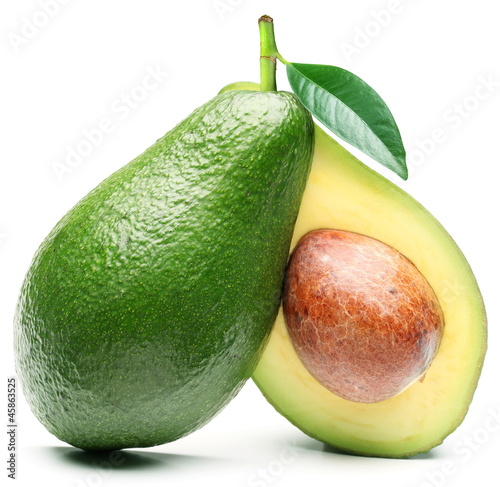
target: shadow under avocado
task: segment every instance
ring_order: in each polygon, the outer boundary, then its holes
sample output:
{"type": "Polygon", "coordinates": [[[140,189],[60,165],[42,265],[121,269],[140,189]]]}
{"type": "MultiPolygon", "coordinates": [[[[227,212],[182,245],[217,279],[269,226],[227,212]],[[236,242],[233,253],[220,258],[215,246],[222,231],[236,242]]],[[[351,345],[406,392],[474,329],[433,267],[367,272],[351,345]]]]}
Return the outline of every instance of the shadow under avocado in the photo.
{"type": "MultiPolygon", "coordinates": [[[[338,448],[308,437],[305,437],[294,443],[299,447],[305,450],[323,453],[338,456],[365,459],[368,458],[363,455],[358,455],[354,453],[342,450],[338,448]]],[[[388,458],[392,460],[410,460],[414,461],[419,460],[424,460],[440,458],[441,456],[437,448],[427,452],[421,453],[411,457],[403,458],[388,458]]],[[[387,461],[387,458],[373,457],[368,457],[377,460],[387,461]]]]}
{"type": "Polygon", "coordinates": [[[74,448],[75,447],[49,447],[50,451],[61,461],[71,464],[94,469],[99,468],[106,470],[147,470],[192,464],[196,464],[224,462],[224,459],[191,455],[174,454],[157,452],[123,450],[105,451],[87,451],[74,448]]]}

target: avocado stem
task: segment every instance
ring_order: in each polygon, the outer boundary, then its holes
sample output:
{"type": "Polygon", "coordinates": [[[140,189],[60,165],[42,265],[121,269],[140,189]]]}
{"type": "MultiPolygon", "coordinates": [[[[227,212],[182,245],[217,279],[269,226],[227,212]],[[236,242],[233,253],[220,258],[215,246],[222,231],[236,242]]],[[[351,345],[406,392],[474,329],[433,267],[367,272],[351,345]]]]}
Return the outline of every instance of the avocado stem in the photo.
{"type": "Polygon", "coordinates": [[[277,91],[276,78],[276,61],[279,56],[275,41],[273,19],[266,15],[259,18],[260,48],[260,91],[277,91]]]}

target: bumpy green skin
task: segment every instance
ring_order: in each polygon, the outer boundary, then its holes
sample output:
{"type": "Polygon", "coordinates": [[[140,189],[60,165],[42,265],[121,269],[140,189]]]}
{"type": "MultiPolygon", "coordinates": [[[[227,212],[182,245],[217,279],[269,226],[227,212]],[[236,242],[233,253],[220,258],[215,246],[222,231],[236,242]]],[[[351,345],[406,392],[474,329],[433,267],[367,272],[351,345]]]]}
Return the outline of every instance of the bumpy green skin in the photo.
{"type": "Polygon", "coordinates": [[[239,91],[221,94],[200,108],[133,161],[109,177],[80,202],[54,228],[36,254],[23,284],[15,320],[15,345],[17,368],[27,400],[38,419],[61,440],[83,449],[100,450],[151,446],[175,440],[202,426],[236,394],[255,367],[277,314],[281,285],[294,224],[311,164],[313,144],[313,125],[310,115],[291,93],[239,91]]]}

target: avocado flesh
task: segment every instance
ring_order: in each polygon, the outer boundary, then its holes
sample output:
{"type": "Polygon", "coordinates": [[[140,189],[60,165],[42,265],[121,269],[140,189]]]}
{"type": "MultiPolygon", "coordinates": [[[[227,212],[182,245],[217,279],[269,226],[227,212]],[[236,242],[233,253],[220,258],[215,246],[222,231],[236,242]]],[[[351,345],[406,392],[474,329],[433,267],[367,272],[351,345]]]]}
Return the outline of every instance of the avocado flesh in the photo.
{"type": "Polygon", "coordinates": [[[221,94],[205,104],[130,163],[110,176],[63,217],[37,251],[22,287],[15,319],[15,347],[17,371],[31,409],[48,430],[65,442],[84,449],[101,450],[151,446],[175,440],[202,426],[236,394],[255,368],[278,311],[281,285],[294,225],[310,167],[314,139],[312,119],[293,94],[243,91],[221,94]]]}
{"type": "MultiPolygon", "coordinates": [[[[425,277],[436,294],[444,315],[444,333],[439,350],[423,380],[414,383],[396,397],[378,403],[364,404],[345,400],[328,391],[311,376],[296,354],[288,334],[281,308],[266,349],[252,377],[268,401],[293,424],[310,436],[342,450],[362,455],[386,457],[407,457],[428,451],[439,444],[460,425],[466,415],[479,379],[487,346],[487,328],[485,307],[476,280],[464,255],[440,223],[410,195],[362,163],[315,124],[315,143],[313,161],[291,243],[291,251],[302,236],[312,230],[326,228],[350,231],[375,238],[396,249],[413,263],[425,277]]],[[[244,82],[230,84],[222,90],[259,89],[255,83],[244,82]]]]}

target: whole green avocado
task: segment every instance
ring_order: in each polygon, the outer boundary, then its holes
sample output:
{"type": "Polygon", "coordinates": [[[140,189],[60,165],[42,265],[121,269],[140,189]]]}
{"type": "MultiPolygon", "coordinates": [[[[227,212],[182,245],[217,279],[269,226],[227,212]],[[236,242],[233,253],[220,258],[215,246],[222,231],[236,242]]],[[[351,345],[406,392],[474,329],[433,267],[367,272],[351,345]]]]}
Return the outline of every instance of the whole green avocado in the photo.
{"type": "Polygon", "coordinates": [[[198,109],[138,157],[106,179],[64,216],[38,249],[22,286],[15,319],[15,343],[16,365],[24,393],[36,417],[58,438],[81,449],[102,450],[152,446],[179,439],[208,422],[239,390],[256,366],[278,311],[282,281],[293,229],[312,160],[314,126],[310,115],[292,93],[240,91],[220,94],[198,109]]]}

